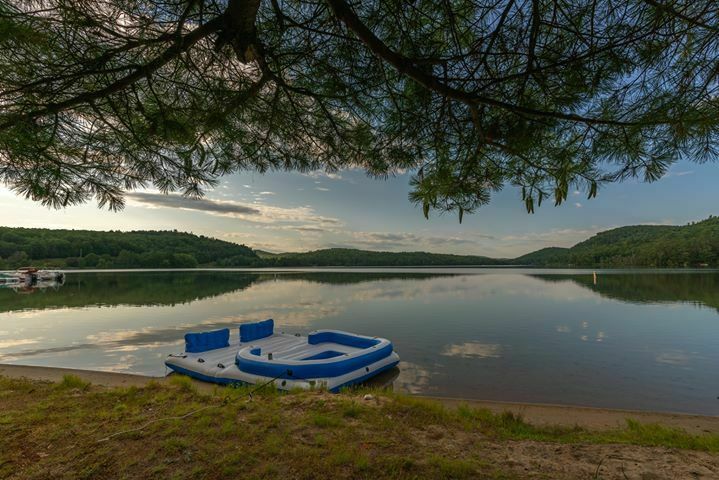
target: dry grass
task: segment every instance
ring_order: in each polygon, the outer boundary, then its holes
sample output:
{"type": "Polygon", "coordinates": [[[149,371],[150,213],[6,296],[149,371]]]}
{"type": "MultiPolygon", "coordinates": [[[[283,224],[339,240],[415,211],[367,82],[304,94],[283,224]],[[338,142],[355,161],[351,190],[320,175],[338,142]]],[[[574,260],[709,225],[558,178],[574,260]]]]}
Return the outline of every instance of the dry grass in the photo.
{"type": "MultiPolygon", "coordinates": [[[[283,395],[269,389],[255,394],[250,402],[245,388],[218,388],[208,394],[199,393],[190,382],[181,378],[168,385],[151,384],[143,388],[111,389],[92,386],[75,377],[66,377],[60,384],[0,378],[0,478],[142,478],[183,479],[256,478],[525,478],[527,466],[502,460],[518,441],[562,445],[611,444],[648,445],[719,453],[719,435],[697,436],[655,425],[629,423],[625,429],[594,433],[583,429],[535,427],[510,414],[496,414],[466,406],[450,410],[437,402],[375,391],[373,400],[363,400],[364,391],[334,395],[323,392],[300,392],[283,395]]],[[[535,466],[535,477],[542,478],[542,468],[535,466]]]]}

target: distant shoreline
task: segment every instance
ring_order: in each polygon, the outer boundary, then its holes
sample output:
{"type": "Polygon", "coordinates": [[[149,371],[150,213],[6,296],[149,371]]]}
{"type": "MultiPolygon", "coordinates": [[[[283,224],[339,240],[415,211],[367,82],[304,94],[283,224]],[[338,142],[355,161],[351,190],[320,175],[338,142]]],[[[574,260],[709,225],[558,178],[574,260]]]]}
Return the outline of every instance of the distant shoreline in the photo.
{"type": "Polygon", "coordinates": [[[174,231],[134,231],[128,232],[0,227],[0,270],[33,265],[51,269],[80,269],[195,268],[205,266],[236,268],[368,267],[441,268],[507,268],[518,267],[567,268],[719,268],[719,248],[715,241],[719,233],[719,217],[710,216],[707,220],[682,226],[642,225],[621,227],[601,232],[571,247],[546,247],[514,258],[467,254],[434,253],[420,250],[400,251],[365,250],[347,247],[337,247],[301,252],[275,253],[253,249],[245,245],[204,236],[174,231]]]}
{"type": "MultiPolygon", "coordinates": [[[[598,430],[607,430],[624,426],[628,417],[646,423],[654,423],[677,428],[681,428],[691,433],[719,432],[719,416],[700,415],[684,413],[660,412],[549,404],[509,402],[425,396],[420,396],[441,403],[449,407],[454,407],[464,404],[479,408],[486,408],[496,413],[508,411],[517,414],[530,423],[540,425],[578,426],[598,430]]],[[[115,372],[110,372],[54,367],[17,365],[0,363],[0,376],[11,378],[24,378],[41,381],[60,382],[65,375],[74,375],[95,385],[107,387],[142,387],[151,382],[167,383],[170,377],[155,377],[115,372]]],[[[212,391],[217,385],[192,380],[199,389],[212,391]]]]}
{"type": "Polygon", "coordinates": [[[490,270],[494,269],[505,271],[516,270],[537,271],[582,273],[591,274],[595,272],[599,274],[633,273],[637,272],[648,273],[719,273],[719,268],[713,267],[608,267],[601,268],[595,267],[556,267],[508,265],[449,265],[445,266],[431,265],[399,266],[339,266],[257,267],[205,267],[183,268],[115,268],[101,269],[93,268],[53,269],[65,273],[130,273],[153,272],[252,272],[287,273],[298,272],[336,272],[351,271],[359,273],[368,272],[366,273],[385,271],[413,271],[424,270],[436,272],[444,270],[490,270]]]}

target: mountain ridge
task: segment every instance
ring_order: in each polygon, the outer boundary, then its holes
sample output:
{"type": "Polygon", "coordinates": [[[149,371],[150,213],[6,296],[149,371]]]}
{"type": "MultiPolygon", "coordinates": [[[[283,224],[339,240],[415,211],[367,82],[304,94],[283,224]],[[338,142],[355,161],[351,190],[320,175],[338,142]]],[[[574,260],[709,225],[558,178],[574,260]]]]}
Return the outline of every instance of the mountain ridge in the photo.
{"type": "Polygon", "coordinates": [[[420,251],[395,252],[362,250],[349,248],[332,248],[296,253],[275,253],[252,249],[245,245],[179,231],[111,231],[38,229],[17,227],[0,227],[0,268],[15,268],[31,263],[40,266],[62,268],[189,268],[200,266],[229,267],[269,267],[362,266],[366,267],[419,266],[498,266],[563,267],[694,267],[719,266],[719,217],[710,216],[707,220],[679,226],[655,225],[624,226],[600,232],[571,247],[546,247],[512,259],[472,255],[445,254],[420,251]]]}

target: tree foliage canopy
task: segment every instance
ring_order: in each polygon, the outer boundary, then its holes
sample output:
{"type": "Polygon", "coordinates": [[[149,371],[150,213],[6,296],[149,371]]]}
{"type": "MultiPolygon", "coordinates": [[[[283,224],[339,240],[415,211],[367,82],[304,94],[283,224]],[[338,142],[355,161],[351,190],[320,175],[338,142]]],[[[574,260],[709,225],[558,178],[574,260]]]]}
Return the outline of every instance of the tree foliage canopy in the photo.
{"type": "Polygon", "coordinates": [[[431,209],[470,212],[489,201],[491,193],[509,184],[520,187],[529,212],[547,198],[561,204],[570,189],[581,188],[592,198],[601,184],[636,176],[648,181],[659,179],[671,163],[684,156],[696,161],[715,160],[719,124],[717,88],[719,41],[719,4],[710,0],[461,0],[365,1],[335,0],[0,0],[0,180],[21,194],[57,208],[94,199],[102,206],[123,207],[123,191],[148,186],[195,196],[228,172],[360,168],[379,178],[400,170],[413,171],[411,200],[422,205],[426,216],[431,209]]]}

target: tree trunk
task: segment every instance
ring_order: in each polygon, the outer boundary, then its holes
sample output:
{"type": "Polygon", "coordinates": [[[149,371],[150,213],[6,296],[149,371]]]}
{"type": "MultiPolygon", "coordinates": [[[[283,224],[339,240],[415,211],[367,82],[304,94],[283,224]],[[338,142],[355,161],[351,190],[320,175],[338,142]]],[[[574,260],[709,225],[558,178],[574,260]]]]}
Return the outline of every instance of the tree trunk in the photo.
{"type": "Polygon", "coordinates": [[[255,22],[260,3],[260,0],[230,0],[226,11],[223,16],[224,26],[218,37],[215,47],[216,51],[222,48],[228,43],[232,46],[239,60],[244,63],[248,63],[256,59],[260,54],[261,49],[257,41],[255,22]]]}

